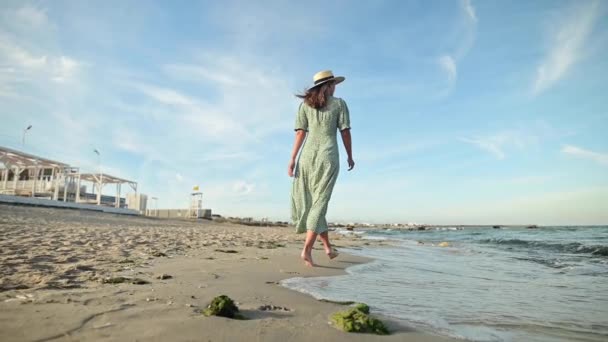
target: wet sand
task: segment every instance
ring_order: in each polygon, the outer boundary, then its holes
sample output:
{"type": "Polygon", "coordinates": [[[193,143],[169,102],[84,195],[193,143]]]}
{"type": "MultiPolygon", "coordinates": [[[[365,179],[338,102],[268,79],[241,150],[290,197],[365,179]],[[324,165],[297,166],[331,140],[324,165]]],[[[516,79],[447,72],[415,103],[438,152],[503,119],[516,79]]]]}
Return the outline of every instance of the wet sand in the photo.
{"type": "MultiPolygon", "coordinates": [[[[245,339],[259,341],[447,341],[447,339],[419,332],[387,320],[389,327],[394,333],[389,336],[345,333],[334,328],[328,323],[330,314],[345,308],[341,305],[317,301],[312,297],[281,287],[277,282],[290,277],[326,276],[344,274],[345,268],[368,260],[342,253],[337,259],[328,260],[319,242],[312,254],[319,267],[305,267],[299,257],[303,236],[294,234],[292,228],[243,226],[209,221],[173,221],[132,217],[73,210],[0,205],[0,341],[115,341],[166,340],[177,341],[237,341],[245,339]],[[201,312],[213,297],[224,293],[236,301],[247,321],[217,317],[204,317],[201,312]],[[103,282],[121,276],[129,279],[129,283],[111,284],[103,282]],[[133,279],[139,279],[146,284],[133,284],[133,279]]],[[[337,247],[380,245],[381,241],[361,241],[355,237],[329,234],[337,247]]]]}

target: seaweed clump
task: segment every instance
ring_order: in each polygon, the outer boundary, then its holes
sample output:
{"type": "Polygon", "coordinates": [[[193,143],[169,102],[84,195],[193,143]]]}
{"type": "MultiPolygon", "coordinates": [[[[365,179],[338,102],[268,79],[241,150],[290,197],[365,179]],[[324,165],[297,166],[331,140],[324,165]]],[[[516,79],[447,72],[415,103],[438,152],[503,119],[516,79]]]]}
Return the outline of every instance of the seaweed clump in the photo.
{"type": "Polygon", "coordinates": [[[245,317],[240,314],[238,308],[235,304],[232,299],[225,295],[216,296],[203,312],[204,316],[217,316],[229,318],[234,319],[245,319],[245,317]]]}
{"type": "Polygon", "coordinates": [[[368,314],[370,313],[370,309],[368,305],[364,303],[358,303],[353,307],[356,309],[366,314],[368,314]]]}
{"type": "Polygon", "coordinates": [[[346,332],[367,333],[371,333],[381,335],[386,335],[390,333],[383,322],[369,315],[370,310],[368,305],[359,302],[355,307],[348,310],[335,313],[331,316],[331,320],[335,327],[346,332]]]}

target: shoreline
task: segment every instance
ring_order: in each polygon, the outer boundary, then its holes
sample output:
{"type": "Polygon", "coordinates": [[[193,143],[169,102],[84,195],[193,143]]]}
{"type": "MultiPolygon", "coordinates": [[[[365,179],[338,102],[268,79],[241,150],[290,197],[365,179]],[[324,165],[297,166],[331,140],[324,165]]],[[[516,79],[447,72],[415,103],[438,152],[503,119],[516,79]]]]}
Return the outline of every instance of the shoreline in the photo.
{"type": "MultiPolygon", "coordinates": [[[[331,313],[345,309],[343,305],[320,301],[309,295],[278,285],[281,280],[296,277],[334,276],[344,274],[347,267],[371,260],[343,253],[336,260],[327,260],[319,244],[312,253],[320,267],[308,268],[300,260],[301,237],[288,228],[266,228],[204,222],[139,220],[135,218],[47,209],[0,206],[0,254],[3,266],[2,285],[8,282],[29,284],[30,289],[0,291],[0,340],[36,341],[75,340],[195,340],[228,341],[254,337],[259,340],[324,341],[366,341],[380,339],[384,341],[457,341],[410,329],[386,317],[388,327],[396,332],[387,336],[345,333],[328,325],[328,318],[331,313]],[[249,320],[242,321],[216,317],[205,317],[199,313],[216,296],[221,294],[230,296],[249,320]],[[107,276],[139,277],[150,283],[145,285],[123,284],[103,284],[99,281],[107,276]],[[74,288],[58,289],[43,288],[59,284],[74,288]],[[156,277],[164,274],[172,277],[162,280],[156,277]],[[156,250],[167,256],[152,256],[156,250]],[[270,310],[261,310],[266,305],[275,306],[270,310]],[[134,263],[121,263],[130,259],[134,263]]],[[[332,240],[340,247],[363,246],[363,241],[333,233],[332,240]]],[[[382,241],[364,241],[371,246],[382,245],[382,241]]]]}

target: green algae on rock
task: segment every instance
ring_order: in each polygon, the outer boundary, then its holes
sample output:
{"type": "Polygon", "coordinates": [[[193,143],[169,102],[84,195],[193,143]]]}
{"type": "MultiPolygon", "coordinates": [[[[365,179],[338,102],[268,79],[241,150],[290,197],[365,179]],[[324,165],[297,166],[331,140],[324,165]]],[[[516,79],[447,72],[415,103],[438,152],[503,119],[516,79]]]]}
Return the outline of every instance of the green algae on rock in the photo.
{"type": "Polygon", "coordinates": [[[368,305],[364,303],[358,303],[353,307],[356,309],[366,314],[368,314],[370,313],[370,309],[368,305]]]}
{"type": "Polygon", "coordinates": [[[348,310],[335,313],[331,316],[331,321],[335,327],[346,332],[367,333],[372,333],[380,335],[386,335],[390,333],[383,322],[369,315],[369,306],[359,302],[354,308],[348,310]]]}
{"type": "Polygon", "coordinates": [[[239,309],[234,303],[232,299],[225,295],[221,295],[216,297],[212,301],[202,313],[206,316],[217,316],[230,318],[235,319],[247,319],[239,313],[239,309]]]}

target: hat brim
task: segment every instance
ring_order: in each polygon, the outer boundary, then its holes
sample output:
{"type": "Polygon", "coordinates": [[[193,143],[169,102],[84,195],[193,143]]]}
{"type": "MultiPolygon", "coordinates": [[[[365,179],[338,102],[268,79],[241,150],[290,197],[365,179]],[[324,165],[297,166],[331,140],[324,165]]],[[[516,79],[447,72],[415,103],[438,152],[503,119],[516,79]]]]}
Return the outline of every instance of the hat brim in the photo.
{"type": "Polygon", "coordinates": [[[331,78],[313,85],[309,88],[308,88],[309,90],[324,84],[328,82],[335,82],[335,84],[338,84],[344,81],[345,79],[345,77],[341,76],[336,76],[338,77],[331,78]]]}

